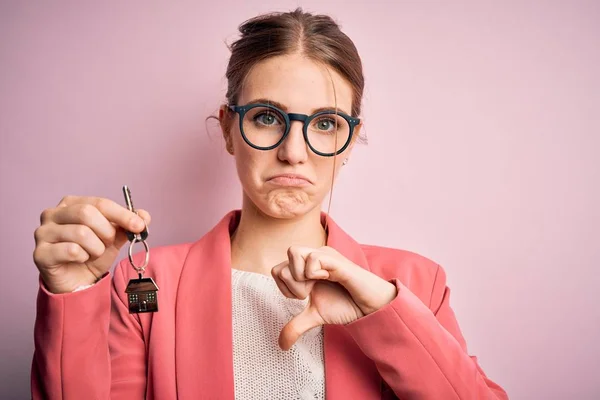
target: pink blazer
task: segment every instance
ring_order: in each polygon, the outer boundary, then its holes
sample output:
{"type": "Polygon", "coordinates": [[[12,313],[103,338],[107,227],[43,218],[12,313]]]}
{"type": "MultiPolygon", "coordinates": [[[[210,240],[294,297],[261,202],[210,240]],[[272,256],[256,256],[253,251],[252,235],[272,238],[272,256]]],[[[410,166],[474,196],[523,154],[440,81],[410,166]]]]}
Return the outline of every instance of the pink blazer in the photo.
{"type": "MultiPolygon", "coordinates": [[[[158,293],[159,311],[153,314],[128,314],[125,290],[128,279],[136,277],[127,260],[121,261],[114,271],[113,279],[107,276],[91,288],[78,292],[58,295],[49,293],[40,282],[34,335],[35,343],[31,381],[33,399],[234,399],[233,361],[232,348],[230,234],[239,222],[240,210],[229,213],[209,232],[196,242],[154,248],[146,275],[154,278],[160,288],[158,293]]],[[[503,389],[486,377],[475,358],[467,355],[466,344],[449,303],[449,293],[443,269],[432,261],[411,252],[358,244],[323,213],[329,227],[328,245],[336,249],[353,262],[395,284],[398,289],[397,297],[383,308],[346,326],[328,325],[324,327],[326,399],[506,399],[507,395],[503,389]]],[[[136,261],[141,262],[142,253],[137,253],[136,261]]]]}

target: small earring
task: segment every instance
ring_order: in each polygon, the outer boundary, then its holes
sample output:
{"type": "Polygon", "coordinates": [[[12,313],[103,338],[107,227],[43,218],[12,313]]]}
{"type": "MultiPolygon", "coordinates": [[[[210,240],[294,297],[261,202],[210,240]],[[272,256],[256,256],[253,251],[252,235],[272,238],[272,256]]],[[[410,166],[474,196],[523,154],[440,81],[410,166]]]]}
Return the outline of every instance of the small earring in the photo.
{"type": "Polygon", "coordinates": [[[345,158],[342,164],[342,165],[346,165],[348,162],[348,158],[345,158]]]}

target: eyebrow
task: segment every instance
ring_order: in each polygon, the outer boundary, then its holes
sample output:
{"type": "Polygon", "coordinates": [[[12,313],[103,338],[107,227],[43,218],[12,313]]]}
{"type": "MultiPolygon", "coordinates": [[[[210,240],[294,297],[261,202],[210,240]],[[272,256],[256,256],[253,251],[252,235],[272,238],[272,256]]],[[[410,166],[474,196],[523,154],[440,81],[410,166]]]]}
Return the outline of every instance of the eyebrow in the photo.
{"type": "MultiPolygon", "coordinates": [[[[289,108],[285,105],[276,101],[265,98],[260,98],[256,99],[253,99],[246,104],[262,103],[272,105],[286,112],[289,112],[289,108]]],[[[336,107],[321,107],[312,110],[311,115],[322,111],[329,111],[336,110],[336,107]]],[[[339,111],[345,114],[352,115],[340,107],[337,107],[337,111],[339,111]]]]}

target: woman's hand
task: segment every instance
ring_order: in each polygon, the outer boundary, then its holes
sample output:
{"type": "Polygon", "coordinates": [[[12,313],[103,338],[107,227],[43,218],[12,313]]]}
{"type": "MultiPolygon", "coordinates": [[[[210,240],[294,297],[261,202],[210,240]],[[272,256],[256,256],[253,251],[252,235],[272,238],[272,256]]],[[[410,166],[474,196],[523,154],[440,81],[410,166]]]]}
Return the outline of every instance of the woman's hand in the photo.
{"type": "Polygon", "coordinates": [[[41,224],[34,233],[36,246],[33,255],[34,261],[48,290],[53,293],[62,293],[71,292],[79,286],[93,283],[111,268],[121,248],[127,241],[125,229],[135,233],[141,232],[150,222],[150,215],[142,210],[138,210],[139,216],[111,200],[97,197],[87,197],[67,196],[62,199],[57,207],[44,210],[41,215],[41,224]]]}
{"type": "Polygon", "coordinates": [[[326,246],[318,249],[292,246],[288,251],[288,261],[279,264],[272,269],[272,274],[281,292],[288,298],[303,299],[310,295],[309,303],[305,310],[290,320],[280,333],[279,346],[284,350],[291,348],[301,335],[315,327],[326,324],[347,324],[375,311],[392,301],[397,295],[396,287],[391,283],[351,262],[334,249],[326,246]]]}

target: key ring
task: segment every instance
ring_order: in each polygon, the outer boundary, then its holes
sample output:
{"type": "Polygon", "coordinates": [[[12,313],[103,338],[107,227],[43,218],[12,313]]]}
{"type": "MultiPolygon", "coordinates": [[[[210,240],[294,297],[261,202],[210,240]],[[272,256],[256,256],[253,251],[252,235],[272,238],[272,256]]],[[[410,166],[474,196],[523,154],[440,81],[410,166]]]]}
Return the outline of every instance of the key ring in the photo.
{"type": "Polygon", "coordinates": [[[141,239],[140,235],[136,235],[130,243],[128,251],[128,255],[129,261],[131,265],[139,274],[143,274],[145,271],[145,269],[149,262],[150,255],[149,251],[149,247],[146,240],[141,239]],[[140,266],[136,266],[133,259],[133,249],[134,245],[139,242],[142,243],[145,249],[145,258],[143,264],[140,266]]]}
{"type": "MultiPolygon", "coordinates": [[[[141,233],[136,234],[132,234],[128,251],[128,255],[129,261],[132,267],[137,271],[140,276],[145,272],[145,269],[149,262],[150,255],[149,251],[149,247],[144,237],[141,233]],[[133,259],[133,249],[134,245],[139,242],[143,244],[145,252],[145,256],[143,264],[140,266],[136,266],[133,259]]],[[[144,220],[146,236],[147,235],[148,229],[146,224],[144,220]]],[[[136,210],[135,212],[139,217],[139,214],[136,210]]]]}

